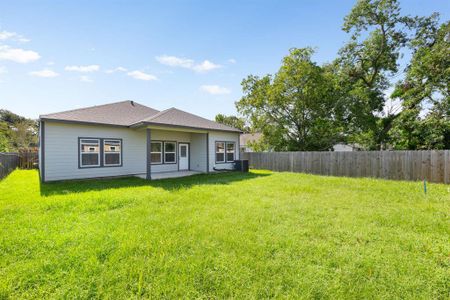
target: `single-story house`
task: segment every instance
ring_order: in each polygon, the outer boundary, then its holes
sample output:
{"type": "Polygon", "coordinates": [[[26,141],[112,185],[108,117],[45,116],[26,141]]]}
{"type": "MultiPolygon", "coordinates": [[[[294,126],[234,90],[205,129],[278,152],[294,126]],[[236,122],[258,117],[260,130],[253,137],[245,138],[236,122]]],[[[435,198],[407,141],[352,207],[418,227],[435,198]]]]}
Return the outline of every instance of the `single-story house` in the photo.
{"type": "Polygon", "coordinates": [[[240,136],[240,151],[243,152],[253,152],[253,147],[252,149],[251,143],[257,142],[261,140],[262,136],[262,133],[242,133],[240,136]]]}
{"type": "Polygon", "coordinates": [[[333,146],[333,151],[340,152],[358,151],[364,150],[363,149],[363,147],[358,144],[350,144],[338,143],[333,146]]]}
{"type": "Polygon", "coordinates": [[[154,179],[168,177],[177,177],[172,175],[188,175],[199,172],[204,173],[233,168],[235,160],[239,159],[239,140],[240,130],[227,126],[175,108],[159,111],[132,101],[124,101],[114,103],[43,115],[39,119],[40,124],[39,135],[39,161],[40,177],[43,182],[61,180],[121,176],[138,176],[148,179],[154,179]]]}

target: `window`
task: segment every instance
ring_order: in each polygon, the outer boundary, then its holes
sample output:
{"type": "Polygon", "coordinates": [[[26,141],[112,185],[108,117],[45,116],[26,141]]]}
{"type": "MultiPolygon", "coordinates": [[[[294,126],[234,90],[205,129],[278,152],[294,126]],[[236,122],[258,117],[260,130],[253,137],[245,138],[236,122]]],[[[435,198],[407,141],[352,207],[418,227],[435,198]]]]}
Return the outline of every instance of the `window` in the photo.
{"type": "Polygon", "coordinates": [[[121,140],[109,139],[104,139],[103,142],[104,162],[104,166],[117,166],[121,165],[121,140]]]}
{"type": "Polygon", "coordinates": [[[151,155],[150,153],[151,159],[151,163],[154,164],[161,164],[162,162],[162,142],[151,142],[151,155]]]}
{"type": "Polygon", "coordinates": [[[98,167],[122,167],[122,140],[118,138],[78,138],[79,144],[79,168],[98,167]]]}
{"type": "Polygon", "coordinates": [[[233,142],[226,142],[226,161],[229,162],[233,162],[235,159],[235,143],[233,142]]]}
{"type": "Polygon", "coordinates": [[[215,147],[216,163],[234,162],[235,158],[236,149],[235,144],[235,142],[223,142],[219,141],[215,143],[215,147]]]}
{"type": "Polygon", "coordinates": [[[167,163],[176,163],[176,142],[164,142],[164,162],[167,163]]]}
{"type": "Polygon", "coordinates": [[[80,167],[91,167],[100,166],[100,140],[98,139],[80,139],[80,167]]]}
{"type": "Polygon", "coordinates": [[[216,162],[225,162],[225,142],[216,142],[215,147],[216,145],[215,153],[216,151],[216,162]]]}
{"type": "Polygon", "coordinates": [[[184,158],[187,157],[187,145],[181,145],[180,148],[180,157],[184,158]]]}

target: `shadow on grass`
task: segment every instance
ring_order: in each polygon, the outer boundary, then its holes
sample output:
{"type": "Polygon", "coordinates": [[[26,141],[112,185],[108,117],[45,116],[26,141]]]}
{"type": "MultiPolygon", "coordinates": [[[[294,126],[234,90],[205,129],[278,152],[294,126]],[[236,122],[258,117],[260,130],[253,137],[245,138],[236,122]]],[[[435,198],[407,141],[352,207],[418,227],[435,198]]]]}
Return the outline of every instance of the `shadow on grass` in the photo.
{"type": "Polygon", "coordinates": [[[97,179],[77,180],[43,183],[40,184],[40,193],[42,196],[46,196],[93,191],[99,191],[109,189],[115,189],[146,186],[165,189],[170,191],[200,185],[229,184],[238,181],[247,180],[267,176],[271,174],[231,172],[229,173],[209,174],[202,174],[178,178],[173,178],[150,181],[135,177],[129,177],[109,179],[97,179]]]}

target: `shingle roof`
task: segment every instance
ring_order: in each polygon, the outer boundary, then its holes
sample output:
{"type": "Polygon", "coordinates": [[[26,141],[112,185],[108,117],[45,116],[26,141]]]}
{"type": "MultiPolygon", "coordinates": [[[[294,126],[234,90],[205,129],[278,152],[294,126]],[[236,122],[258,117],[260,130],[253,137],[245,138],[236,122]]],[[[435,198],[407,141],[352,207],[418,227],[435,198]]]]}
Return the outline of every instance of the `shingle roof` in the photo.
{"type": "Polygon", "coordinates": [[[125,101],[77,109],[51,114],[41,115],[39,119],[79,122],[94,123],[124,126],[129,126],[143,119],[158,113],[159,111],[149,107],[136,103],[137,102],[127,100],[125,101]]]}
{"type": "Polygon", "coordinates": [[[144,126],[149,124],[156,125],[165,125],[181,127],[215,130],[226,131],[240,132],[240,130],[218,123],[175,108],[171,108],[163,111],[159,111],[132,101],[125,101],[108,104],[89,107],[50,114],[43,115],[39,116],[41,120],[49,120],[112,125],[130,127],[144,126]]]}
{"type": "Polygon", "coordinates": [[[239,131],[241,130],[212,121],[190,113],[174,108],[170,108],[140,121],[133,125],[149,124],[156,125],[164,125],[195,128],[225,131],[241,132],[239,131]]]}

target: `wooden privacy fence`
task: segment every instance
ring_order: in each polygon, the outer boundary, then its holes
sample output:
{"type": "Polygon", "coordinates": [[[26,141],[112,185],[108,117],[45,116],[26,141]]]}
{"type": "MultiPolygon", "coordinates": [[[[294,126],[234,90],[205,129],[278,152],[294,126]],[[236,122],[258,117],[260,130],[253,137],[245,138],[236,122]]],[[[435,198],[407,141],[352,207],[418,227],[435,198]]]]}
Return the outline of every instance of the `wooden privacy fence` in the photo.
{"type": "Polygon", "coordinates": [[[5,177],[11,172],[19,166],[19,164],[20,158],[18,153],[0,153],[0,179],[1,179],[5,177]]]}
{"type": "Polygon", "coordinates": [[[267,169],[275,171],[283,171],[298,172],[325,175],[355,177],[374,177],[399,180],[425,180],[438,183],[450,183],[450,150],[425,150],[423,151],[363,151],[341,152],[247,152],[241,153],[241,159],[249,159],[249,164],[251,168],[260,169],[267,169]]]}
{"type": "Polygon", "coordinates": [[[10,173],[17,168],[26,169],[30,169],[37,168],[38,164],[38,151],[19,151],[21,152],[5,153],[0,153],[0,179],[4,178],[10,173]]]}
{"type": "Polygon", "coordinates": [[[18,168],[22,169],[31,169],[38,168],[38,151],[36,150],[26,150],[24,151],[20,151],[19,153],[20,159],[18,168]]]}

